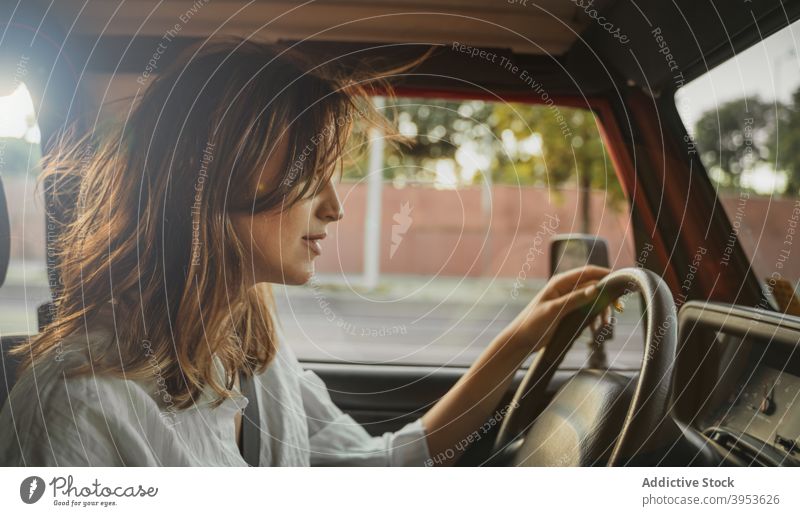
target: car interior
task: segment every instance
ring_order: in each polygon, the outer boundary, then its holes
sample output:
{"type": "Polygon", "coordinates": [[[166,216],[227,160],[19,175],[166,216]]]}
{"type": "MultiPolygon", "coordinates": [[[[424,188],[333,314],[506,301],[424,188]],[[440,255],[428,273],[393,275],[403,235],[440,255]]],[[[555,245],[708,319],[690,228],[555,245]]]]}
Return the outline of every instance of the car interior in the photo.
{"type": "MultiPolygon", "coordinates": [[[[24,80],[35,106],[43,155],[52,137],[69,124],[101,132],[104,120],[125,109],[144,86],[136,80],[169,30],[170,44],[158,60],[165,63],[196,42],[222,33],[306,46],[334,59],[402,62],[435,47],[429,58],[412,71],[392,80],[399,98],[447,103],[482,102],[581,110],[594,116],[611,175],[622,193],[631,257],[627,262],[605,247],[606,238],[577,229],[548,236],[550,274],[558,272],[568,243],[581,253],[578,262],[609,265],[616,270],[601,282],[603,305],[571,313],[558,328],[553,342],[519,369],[500,407],[506,415],[487,437],[470,444],[458,466],[800,466],[800,318],[793,292],[776,292],[785,282],[770,281],[740,238],[730,238],[739,227],[695,144],[677,101],[684,86],[800,20],[800,2],[765,1],[742,4],[679,0],[670,3],[599,0],[590,4],[561,0],[435,0],[421,4],[399,0],[242,1],[198,2],[32,0],[2,3],[0,19],[11,20],[0,35],[0,96],[13,90],[13,69],[23,55],[28,66],[24,80]],[[614,329],[616,339],[626,338],[629,362],[621,365],[607,346],[608,359],[583,360],[592,339],[577,329],[620,296],[628,300],[626,313],[638,330],[614,329]]],[[[352,357],[298,353],[303,364],[323,378],[335,403],[374,435],[397,429],[419,417],[458,381],[469,363],[452,360],[373,360],[356,352],[352,357]]],[[[47,324],[51,300],[37,305],[38,320],[29,333],[2,333],[1,406],[14,384],[16,365],[5,352],[47,324]]],[[[15,217],[4,196],[0,194],[0,279],[5,277],[11,253],[15,217]]],[[[47,194],[44,204],[48,220],[66,220],[69,201],[47,194]]],[[[45,250],[49,296],[58,295],[57,265],[45,250]]],[[[56,237],[47,230],[45,247],[56,237]]]]}

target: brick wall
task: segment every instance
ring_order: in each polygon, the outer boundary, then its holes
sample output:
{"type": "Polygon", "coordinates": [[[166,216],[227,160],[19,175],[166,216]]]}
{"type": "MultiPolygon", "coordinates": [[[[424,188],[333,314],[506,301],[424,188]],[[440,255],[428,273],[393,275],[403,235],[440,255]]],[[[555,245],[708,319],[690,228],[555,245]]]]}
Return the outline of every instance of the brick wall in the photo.
{"type": "MultiPolygon", "coordinates": [[[[396,188],[387,185],[383,191],[381,223],[380,268],[384,273],[459,276],[517,276],[527,262],[526,273],[529,277],[545,277],[548,269],[548,238],[555,225],[558,233],[580,232],[577,191],[570,189],[556,191],[534,187],[494,186],[490,198],[479,186],[450,191],[414,187],[396,188]],[[408,229],[394,239],[399,243],[391,257],[392,227],[406,202],[410,209],[408,229]]],[[[723,203],[732,222],[740,229],[739,236],[746,250],[759,249],[754,266],[761,278],[768,276],[787,249],[791,252],[789,229],[796,204],[794,200],[753,196],[746,199],[734,196],[723,196],[723,203]]],[[[346,183],[339,186],[339,194],[345,208],[345,218],[332,228],[317,265],[320,272],[362,272],[366,184],[346,183]]],[[[30,178],[12,176],[3,178],[11,218],[12,258],[35,260],[44,260],[44,220],[42,203],[34,192],[35,182],[30,178]]],[[[611,207],[603,191],[593,191],[591,204],[593,231],[609,240],[612,264],[616,267],[631,266],[633,262],[632,229],[628,223],[626,210],[611,207]]],[[[800,277],[800,260],[790,255],[781,262],[782,276],[793,279],[800,277]]]]}

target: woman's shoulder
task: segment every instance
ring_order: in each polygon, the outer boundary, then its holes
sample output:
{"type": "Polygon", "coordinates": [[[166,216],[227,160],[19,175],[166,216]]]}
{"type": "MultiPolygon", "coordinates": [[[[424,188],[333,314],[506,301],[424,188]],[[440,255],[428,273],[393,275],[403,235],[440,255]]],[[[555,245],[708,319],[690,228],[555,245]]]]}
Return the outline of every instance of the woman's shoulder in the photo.
{"type": "Polygon", "coordinates": [[[129,464],[144,464],[150,461],[149,451],[142,443],[138,430],[140,425],[153,425],[148,421],[151,410],[132,410],[132,404],[138,400],[143,406],[148,403],[145,396],[137,393],[137,388],[125,389],[121,381],[87,377],[59,378],[46,372],[56,368],[44,368],[35,375],[37,382],[31,382],[33,375],[24,377],[12,390],[0,413],[0,464],[23,466],[115,466],[129,464]],[[126,389],[130,394],[130,399],[125,399],[126,389]]]}
{"type": "Polygon", "coordinates": [[[20,406],[20,411],[24,411],[26,407],[32,407],[57,414],[76,406],[90,406],[100,403],[112,403],[114,407],[119,402],[141,399],[146,400],[147,394],[140,384],[119,376],[93,371],[92,358],[104,354],[112,357],[115,338],[114,330],[102,325],[96,325],[81,331],[77,331],[59,341],[50,353],[40,356],[28,367],[22,373],[9,393],[9,401],[20,406]],[[88,369],[83,374],[72,374],[79,368],[88,369]]]}
{"type": "Polygon", "coordinates": [[[124,378],[91,372],[72,376],[68,374],[74,367],[89,364],[89,355],[111,344],[114,335],[105,328],[92,328],[64,338],[53,352],[38,358],[18,378],[0,412],[0,464],[39,465],[113,465],[120,444],[114,441],[121,436],[128,436],[123,443],[134,443],[136,424],[144,424],[156,404],[139,383],[124,378]]]}

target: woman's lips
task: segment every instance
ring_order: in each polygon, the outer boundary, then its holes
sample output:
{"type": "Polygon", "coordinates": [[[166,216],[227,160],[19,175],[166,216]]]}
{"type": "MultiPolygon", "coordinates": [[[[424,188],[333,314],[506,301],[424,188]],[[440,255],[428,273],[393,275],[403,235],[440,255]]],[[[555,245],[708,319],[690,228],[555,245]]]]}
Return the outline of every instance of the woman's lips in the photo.
{"type": "Polygon", "coordinates": [[[309,235],[302,237],[302,238],[306,244],[313,253],[317,255],[321,255],[322,249],[319,241],[323,239],[327,235],[309,235]]]}

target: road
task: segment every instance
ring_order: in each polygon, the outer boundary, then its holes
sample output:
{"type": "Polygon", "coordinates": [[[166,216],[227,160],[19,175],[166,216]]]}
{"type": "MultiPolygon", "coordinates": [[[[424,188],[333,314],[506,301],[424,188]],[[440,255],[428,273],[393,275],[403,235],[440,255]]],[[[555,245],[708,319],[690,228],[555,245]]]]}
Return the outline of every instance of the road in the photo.
{"type": "MultiPolygon", "coordinates": [[[[406,299],[377,302],[350,293],[317,295],[293,292],[287,295],[276,292],[277,311],[286,336],[300,358],[305,360],[434,365],[470,365],[487,345],[524,307],[526,302],[492,299],[481,302],[406,299]]],[[[638,306],[629,300],[624,313],[618,314],[613,338],[606,341],[606,352],[609,360],[615,367],[640,369],[643,351],[643,335],[638,306]]],[[[583,366],[587,358],[588,338],[575,344],[563,363],[566,367],[577,368],[583,366]]]]}
{"type": "MultiPolygon", "coordinates": [[[[389,294],[377,299],[346,289],[310,289],[302,287],[279,287],[275,293],[278,316],[286,339],[301,360],[318,361],[346,361],[364,363],[443,365],[469,365],[501,329],[512,320],[525,304],[523,297],[513,300],[508,296],[468,294],[458,293],[452,296],[401,295],[393,298],[389,294]]],[[[37,285],[25,289],[17,284],[0,287],[0,331],[3,335],[33,332],[36,328],[35,307],[49,295],[45,286],[37,285]]],[[[642,334],[638,306],[629,300],[625,312],[618,315],[614,338],[606,342],[608,361],[618,368],[639,368],[642,356],[642,334]]],[[[587,359],[587,346],[585,340],[575,345],[563,364],[571,368],[581,367],[587,359]]]]}

